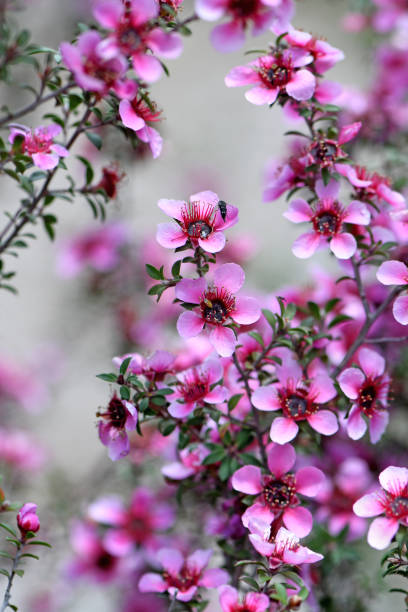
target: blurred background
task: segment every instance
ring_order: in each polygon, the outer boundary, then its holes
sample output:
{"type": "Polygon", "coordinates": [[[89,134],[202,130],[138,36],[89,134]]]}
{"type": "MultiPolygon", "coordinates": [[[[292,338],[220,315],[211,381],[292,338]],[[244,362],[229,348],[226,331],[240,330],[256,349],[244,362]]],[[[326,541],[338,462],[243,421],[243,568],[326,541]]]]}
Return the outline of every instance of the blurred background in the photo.
{"type": "MultiPolygon", "coordinates": [[[[144,293],[142,252],[167,260],[166,250],[153,246],[156,224],[167,220],[156,205],[159,198],[186,199],[190,194],[207,188],[217,192],[222,199],[240,208],[240,222],[227,234],[231,241],[241,239],[248,284],[254,290],[271,291],[294,282],[307,282],[307,275],[315,265],[330,266],[328,254],[313,258],[313,263],[296,260],[290,247],[299,230],[282,217],[286,202],[262,203],[263,174],[267,161],[285,153],[284,131],[292,128],[278,108],[254,107],[245,100],[242,89],[227,89],[222,79],[234,65],[245,63],[244,50],[265,48],[271,36],[247,37],[245,49],[227,55],[216,52],[208,41],[212,23],[192,23],[193,36],[184,39],[184,51],[180,59],[167,63],[171,74],[152,86],[152,97],[163,110],[164,120],[157,126],[164,139],[163,154],[155,161],[148,155],[134,157],[123,142],[109,135],[100,158],[82,141],[75,152],[94,160],[97,168],[115,157],[126,174],[120,186],[117,201],[108,203],[108,219],[125,222],[127,248],[133,250],[135,267],[126,271],[124,299],[120,309],[112,302],[109,281],[96,282],[87,268],[74,278],[63,278],[58,272],[58,255],[71,238],[97,226],[86,203],[79,199],[73,204],[58,203],[57,239],[53,244],[38,230],[38,238],[16,262],[18,297],[1,291],[0,359],[19,374],[25,393],[19,406],[6,397],[3,401],[7,422],[30,432],[45,453],[37,461],[45,467],[21,477],[18,487],[18,499],[38,502],[44,538],[55,544],[52,552],[44,551],[37,567],[32,562],[25,580],[15,588],[15,601],[24,601],[21,610],[49,610],[45,599],[34,607],[32,594],[59,582],[57,576],[69,551],[68,530],[70,513],[80,515],[95,496],[118,489],[114,479],[127,470],[126,466],[112,464],[97,437],[95,412],[109,400],[108,387],[94,376],[112,369],[111,358],[126,348],[141,349],[143,335],[137,329],[137,316],[156,308],[142,297],[134,313],[137,291],[144,293]],[[126,306],[130,309],[134,334],[129,332],[126,306]]],[[[339,24],[348,7],[342,0],[303,0],[297,3],[294,25],[322,37],[345,52],[346,58],[327,75],[345,86],[364,88],[370,81],[370,54],[363,37],[344,32],[339,24]]],[[[61,41],[73,39],[77,22],[92,20],[90,6],[85,0],[30,0],[27,10],[15,15],[21,25],[32,29],[34,41],[56,49],[61,41]]],[[[97,609],[103,612],[117,609],[108,587],[77,586],[74,598],[70,594],[63,610],[87,611],[97,609]]],[[[27,98],[22,90],[0,88],[1,103],[21,107],[27,98]]],[[[17,199],[6,178],[0,177],[3,208],[10,209],[17,199]]],[[[152,350],[168,348],[169,336],[151,331],[148,344],[152,350]]],[[[388,597],[388,608],[399,611],[402,601],[388,597]]],[[[185,0],[184,16],[193,13],[192,0],[185,0]]],[[[369,561],[377,571],[378,555],[372,554],[369,561]]],[[[384,600],[378,600],[372,611],[384,609],[384,600]]],[[[5,479],[8,491],[13,485],[5,479]]],[[[33,115],[30,125],[37,125],[33,115]]]]}

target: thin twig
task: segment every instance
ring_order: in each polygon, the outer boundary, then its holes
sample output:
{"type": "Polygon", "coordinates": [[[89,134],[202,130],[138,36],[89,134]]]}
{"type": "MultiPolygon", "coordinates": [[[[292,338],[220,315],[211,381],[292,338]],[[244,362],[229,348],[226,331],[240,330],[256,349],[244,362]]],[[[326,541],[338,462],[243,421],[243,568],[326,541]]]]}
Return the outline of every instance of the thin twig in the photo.
{"type": "Polygon", "coordinates": [[[41,97],[42,89],[39,93],[33,102],[17,111],[4,116],[5,117],[0,118],[0,127],[1,127],[35,110],[39,106],[63,93],[67,91],[71,88],[75,86],[75,82],[71,82],[58,89],[53,91],[45,96],[41,97]]]}
{"type": "Polygon", "coordinates": [[[13,583],[14,578],[16,574],[17,567],[24,549],[24,543],[20,542],[16,555],[13,560],[12,568],[11,569],[8,580],[7,587],[5,592],[1,609],[1,612],[5,612],[9,606],[11,595],[11,591],[13,583]]]}

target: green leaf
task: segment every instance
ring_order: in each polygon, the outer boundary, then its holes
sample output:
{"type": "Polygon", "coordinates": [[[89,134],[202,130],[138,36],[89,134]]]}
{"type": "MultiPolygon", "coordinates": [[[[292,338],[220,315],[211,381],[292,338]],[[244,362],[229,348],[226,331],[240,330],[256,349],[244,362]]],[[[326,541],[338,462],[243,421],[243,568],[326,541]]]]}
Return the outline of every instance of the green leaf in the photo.
{"type": "Polygon", "coordinates": [[[117,381],[117,375],[112,373],[110,374],[100,374],[96,375],[96,377],[104,381],[113,383],[117,381]]]}
{"type": "Polygon", "coordinates": [[[264,342],[262,337],[259,333],[255,331],[251,331],[248,335],[252,337],[254,339],[263,347],[264,347],[264,342]]]}
{"type": "Polygon", "coordinates": [[[44,541],[36,540],[34,540],[29,542],[28,541],[27,545],[37,545],[44,546],[50,548],[52,548],[52,546],[48,543],[44,541]]]}
{"type": "Polygon", "coordinates": [[[202,465],[210,465],[222,461],[225,457],[227,453],[226,449],[222,447],[218,447],[217,449],[212,452],[203,460],[202,465]]]}
{"type": "Polygon", "coordinates": [[[19,558],[27,557],[32,558],[36,560],[40,560],[40,558],[36,555],[29,553],[25,553],[19,558]]]}
{"type": "Polygon", "coordinates": [[[86,131],[85,133],[89,141],[99,150],[102,148],[102,139],[100,135],[94,132],[92,132],[86,131]]]}
{"type": "Polygon", "coordinates": [[[256,591],[260,590],[259,589],[258,584],[256,581],[256,580],[249,576],[245,575],[243,576],[241,576],[240,579],[243,583],[244,582],[250,586],[256,591]]]}
{"type": "Polygon", "coordinates": [[[132,359],[132,357],[126,357],[122,362],[120,366],[119,373],[124,376],[132,359]]]}
{"type": "Polygon", "coordinates": [[[22,569],[15,569],[15,574],[22,578],[24,575],[24,570],[22,569]]]}
{"type": "Polygon", "coordinates": [[[328,329],[330,329],[337,325],[341,323],[352,319],[352,317],[345,315],[339,314],[341,315],[338,315],[332,320],[328,326],[328,329]]]}
{"type": "Polygon", "coordinates": [[[18,537],[16,531],[12,528],[6,524],[0,522],[0,526],[16,538],[18,537]]]}
{"type": "Polygon", "coordinates": [[[180,276],[181,263],[182,263],[180,259],[173,264],[171,271],[173,278],[176,278],[180,276]]]}
{"type": "Polygon", "coordinates": [[[129,401],[130,399],[130,392],[129,388],[125,386],[121,386],[120,389],[120,396],[122,400],[129,401]]]}
{"type": "Polygon", "coordinates": [[[287,595],[286,588],[280,583],[276,583],[273,585],[277,594],[273,596],[273,598],[279,600],[283,605],[287,605],[288,601],[288,597],[287,595]]]}
{"type": "Polygon", "coordinates": [[[57,218],[54,215],[50,214],[45,214],[47,215],[42,215],[42,219],[44,224],[44,228],[51,240],[53,241],[55,237],[55,233],[54,226],[57,222],[57,218]]]}
{"type": "Polygon", "coordinates": [[[94,173],[93,168],[90,162],[85,158],[81,156],[77,155],[77,159],[85,166],[86,184],[88,185],[92,183],[94,177],[94,173]]]}
{"type": "Polygon", "coordinates": [[[326,167],[325,167],[321,169],[321,172],[324,185],[327,186],[329,183],[331,178],[331,174],[328,168],[326,167]]]}
{"type": "Polygon", "coordinates": [[[0,568],[0,574],[6,576],[8,579],[10,576],[10,575],[8,571],[2,568],[0,568]]]}
{"type": "Polygon", "coordinates": [[[165,420],[160,422],[158,428],[160,432],[163,436],[167,436],[171,434],[175,429],[177,425],[178,424],[174,421],[170,420],[165,420]]]}
{"type": "Polygon", "coordinates": [[[262,309],[262,313],[271,327],[274,328],[276,324],[276,318],[275,316],[270,310],[266,309],[262,309]]]}
{"type": "Polygon", "coordinates": [[[242,393],[240,394],[236,394],[231,397],[228,402],[228,411],[231,412],[237,405],[244,394],[242,393]]]}
{"type": "Polygon", "coordinates": [[[164,280],[163,269],[163,267],[160,268],[160,270],[149,264],[145,264],[147,274],[153,279],[156,280],[164,280]]]}
{"type": "Polygon", "coordinates": [[[297,310],[297,306],[293,303],[289,303],[286,307],[284,315],[286,319],[291,320],[293,319],[295,315],[297,310]]]}

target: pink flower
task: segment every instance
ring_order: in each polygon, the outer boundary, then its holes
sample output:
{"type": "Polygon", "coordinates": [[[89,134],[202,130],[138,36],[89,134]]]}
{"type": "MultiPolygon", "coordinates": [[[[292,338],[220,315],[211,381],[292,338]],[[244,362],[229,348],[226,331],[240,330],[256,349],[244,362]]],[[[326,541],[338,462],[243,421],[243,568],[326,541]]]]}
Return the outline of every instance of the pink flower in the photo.
{"type": "Polygon", "coordinates": [[[231,19],[228,23],[216,26],[211,33],[211,42],[218,51],[225,52],[231,52],[239,49],[245,42],[245,30],[249,28],[249,23],[253,22],[252,35],[256,36],[264,32],[273,24],[283,33],[293,14],[293,5],[292,0],[196,0],[196,13],[202,19],[208,21],[215,21],[225,16],[231,19]]]}
{"type": "Polygon", "coordinates": [[[212,550],[198,550],[186,558],[176,549],[166,549],[159,550],[156,556],[157,560],[163,567],[163,574],[151,573],[144,574],[139,581],[139,590],[142,592],[168,592],[170,596],[175,598],[180,601],[190,601],[195,595],[199,587],[211,588],[215,588],[227,583],[229,579],[229,575],[226,571],[218,569],[205,569],[212,554],[212,550]]]}
{"type": "Polygon", "coordinates": [[[203,405],[203,403],[213,404],[217,404],[225,401],[228,395],[228,390],[222,385],[213,386],[223,378],[223,368],[219,359],[209,359],[199,367],[192,368],[182,373],[177,375],[178,382],[174,394],[167,396],[170,403],[168,410],[169,414],[175,418],[184,418],[193,412],[196,407],[203,405]]]}
{"type": "Polygon", "coordinates": [[[17,524],[23,538],[26,536],[27,532],[37,532],[40,528],[40,522],[38,517],[36,513],[37,509],[37,505],[33,503],[27,503],[22,506],[17,515],[17,524]]]}
{"type": "MultiPolygon", "coordinates": [[[[408,286],[408,267],[401,261],[393,260],[382,263],[377,272],[377,278],[383,285],[408,286]]],[[[393,307],[393,315],[397,322],[403,325],[408,325],[408,293],[397,297],[394,302],[393,307]]]]}
{"type": "Polygon", "coordinates": [[[279,380],[277,384],[259,387],[253,392],[252,399],[254,406],[260,410],[267,411],[282,410],[284,416],[275,418],[272,423],[270,433],[271,441],[281,444],[285,444],[295,438],[299,429],[297,422],[306,420],[313,429],[324,435],[332,435],[338,431],[338,424],[335,414],[329,410],[321,409],[321,405],[333,399],[336,395],[336,391],[332,381],[324,369],[316,364],[308,369],[308,376],[311,382],[306,382],[303,376],[302,369],[296,361],[282,368],[276,367],[279,380]]]}
{"type": "Polygon", "coordinates": [[[13,144],[17,136],[22,136],[21,152],[31,157],[35,166],[43,170],[51,170],[57,166],[61,157],[66,157],[69,153],[66,148],[58,144],[54,143],[54,139],[62,130],[61,126],[54,124],[47,126],[40,126],[32,130],[25,126],[13,125],[11,131],[9,138],[9,142],[13,144]]]}
{"type": "Polygon", "coordinates": [[[174,513],[171,507],[162,501],[148,489],[140,487],[133,492],[130,504],[127,509],[119,498],[113,496],[100,499],[90,505],[88,512],[89,518],[99,523],[110,526],[103,539],[105,549],[114,556],[124,556],[129,554],[135,546],[141,546],[149,550],[157,549],[159,541],[156,533],[170,528],[174,522],[174,513]]]}
{"type": "Polygon", "coordinates": [[[127,57],[132,57],[133,67],[137,75],[144,81],[150,83],[159,79],[164,72],[160,62],[150,51],[161,57],[169,59],[177,58],[182,51],[182,41],[179,34],[171,32],[166,32],[157,27],[153,27],[151,22],[159,16],[159,3],[155,0],[129,0],[126,4],[118,0],[102,0],[96,3],[94,10],[94,16],[103,27],[113,31],[99,46],[99,52],[107,60],[121,53],[127,57]]]}
{"type": "Polygon", "coordinates": [[[113,89],[119,97],[126,96],[136,92],[137,84],[125,78],[128,67],[127,59],[118,53],[108,58],[103,57],[100,51],[100,47],[103,39],[99,33],[94,30],[90,30],[79,35],[76,45],[65,42],[61,42],[60,49],[62,58],[67,67],[72,72],[77,83],[82,89],[96,93],[103,96],[113,89]]]}
{"type": "Polygon", "coordinates": [[[362,122],[355,122],[355,123],[344,125],[341,129],[337,140],[335,140],[321,136],[312,141],[308,148],[308,152],[305,157],[306,165],[316,164],[318,167],[331,169],[334,167],[337,172],[346,164],[336,162],[347,157],[347,155],[340,146],[345,144],[355,138],[362,126],[362,122]]]}
{"type": "Polygon", "coordinates": [[[225,78],[226,87],[233,87],[249,85],[255,85],[244,95],[248,101],[256,105],[273,104],[276,100],[279,94],[286,94],[296,100],[309,100],[313,95],[316,84],[316,78],[311,72],[302,67],[313,61],[312,56],[298,49],[287,49],[260,57],[246,65],[234,67],[225,78]]]}
{"type": "Polygon", "coordinates": [[[44,465],[46,458],[46,454],[43,448],[25,432],[20,430],[8,430],[0,427],[0,461],[8,465],[12,468],[20,470],[23,473],[33,472],[40,469],[44,465]]]}
{"type": "Polygon", "coordinates": [[[291,47],[303,49],[312,55],[315,69],[320,74],[332,68],[335,64],[344,59],[344,53],[339,49],[332,46],[326,41],[317,39],[313,35],[303,31],[292,29],[290,29],[288,34],[284,38],[291,46],[291,47]]]}
{"type": "Polygon", "coordinates": [[[283,527],[280,527],[275,536],[271,536],[271,531],[270,524],[261,520],[259,521],[254,520],[250,524],[250,528],[252,532],[249,536],[250,540],[257,552],[269,558],[269,564],[272,569],[276,569],[280,566],[285,563],[289,565],[298,565],[306,563],[315,563],[323,559],[323,555],[316,553],[310,549],[299,544],[299,538],[294,534],[283,527]]]}
{"type": "Polygon", "coordinates": [[[103,444],[108,447],[109,457],[114,461],[127,455],[130,449],[129,440],[126,432],[131,431],[136,429],[137,421],[137,412],[135,407],[130,402],[120,399],[114,394],[108,405],[106,413],[96,413],[101,419],[98,426],[100,439],[103,444]]]}
{"type": "Polygon", "coordinates": [[[177,328],[181,337],[188,338],[196,336],[203,330],[204,326],[211,328],[209,340],[219,355],[227,357],[233,354],[237,341],[233,330],[226,326],[232,322],[242,325],[248,325],[257,321],[261,313],[259,305],[255,299],[250,297],[236,297],[235,293],[243,286],[245,275],[241,267],[233,263],[228,263],[220,266],[214,273],[214,284],[208,286],[204,278],[192,279],[194,280],[184,279],[177,284],[175,291],[177,298],[183,302],[196,305],[193,309],[184,312],[178,317],[177,328]]]}
{"type": "Polygon", "coordinates": [[[173,249],[184,245],[188,242],[194,248],[199,246],[208,252],[213,253],[219,252],[224,248],[226,240],[222,231],[238,223],[238,208],[227,204],[225,218],[221,214],[218,204],[220,200],[217,194],[211,191],[203,191],[190,196],[189,202],[163,199],[159,200],[158,205],[167,215],[178,221],[178,224],[170,223],[159,224],[156,238],[161,246],[173,249]]]}
{"type": "Polygon", "coordinates": [[[268,465],[271,475],[263,475],[259,466],[247,465],[239,469],[233,474],[231,482],[234,489],[248,495],[258,495],[257,502],[247,509],[242,518],[244,526],[249,527],[250,521],[259,520],[271,523],[277,516],[281,517],[285,526],[300,538],[309,534],[312,528],[313,520],[310,511],[299,505],[300,501],[297,494],[301,494],[310,497],[316,496],[325,479],[323,472],[315,467],[305,467],[298,470],[296,474],[290,472],[296,460],[296,454],[294,448],[289,444],[282,445],[271,444],[267,450],[268,465]]]}
{"type": "Polygon", "coordinates": [[[110,554],[106,549],[102,541],[94,524],[77,521],[73,524],[70,535],[71,544],[76,556],[69,564],[67,568],[68,577],[73,578],[77,578],[83,576],[92,577],[97,583],[105,583],[111,581],[119,575],[123,575],[124,566],[121,557],[110,554]]]}
{"type": "Polygon", "coordinates": [[[389,375],[384,374],[385,366],[385,359],[372,349],[361,348],[358,355],[359,368],[348,368],[339,375],[338,380],[341,389],[345,395],[353,401],[347,421],[347,433],[354,440],[360,439],[364,434],[367,428],[363,415],[368,418],[369,424],[370,438],[372,443],[378,442],[387,427],[389,416],[385,409],[388,404],[388,395],[390,383],[389,375]]]}
{"type": "Polygon", "coordinates": [[[408,469],[404,467],[389,466],[379,475],[379,479],[382,490],[365,495],[354,504],[353,509],[356,515],[362,517],[371,517],[385,514],[385,517],[378,518],[373,521],[368,532],[368,542],[372,547],[380,550],[387,547],[398,530],[400,524],[408,527],[408,469]]]}
{"type": "Polygon", "coordinates": [[[321,179],[316,182],[315,190],[319,199],[312,207],[305,200],[300,198],[291,202],[289,210],[283,215],[294,223],[310,222],[313,226],[313,231],[302,235],[295,241],[292,249],[294,254],[300,258],[307,258],[313,255],[316,250],[329,242],[329,247],[338,259],[348,259],[353,256],[357,248],[357,244],[353,235],[345,230],[344,223],[360,225],[368,225],[370,221],[370,214],[365,204],[355,200],[345,209],[337,199],[341,185],[333,179],[326,186],[321,179]]]}
{"type": "Polygon", "coordinates": [[[135,96],[132,100],[126,99],[122,100],[119,105],[119,115],[124,125],[135,132],[138,138],[143,142],[149,144],[153,158],[156,159],[160,155],[162,148],[163,140],[158,131],[149,125],[148,123],[160,121],[160,111],[151,110],[142,99],[137,99],[135,96]]]}
{"type": "Polygon", "coordinates": [[[202,464],[206,456],[210,455],[210,452],[208,448],[202,444],[198,444],[185,448],[180,451],[180,460],[164,466],[161,470],[162,474],[168,479],[177,481],[182,480],[196,474],[198,474],[206,469],[202,464]]]}
{"type": "Polygon", "coordinates": [[[143,375],[150,381],[162,381],[166,375],[174,372],[175,356],[167,351],[158,350],[151,356],[147,358],[144,357],[138,353],[129,353],[122,356],[113,358],[113,363],[119,368],[124,360],[130,357],[131,359],[128,366],[128,372],[138,375],[143,375]]]}
{"type": "Polygon", "coordinates": [[[261,593],[249,592],[245,594],[243,602],[240,604],[239,594],[236,589],[227,585],[225,585],[219,588],[220,600],[220,604],[223,612],[266,612],[270,607],[270,598],[265,594],[261,593]]]}
{"type": "Polygon", "coordinates": [[[356,166],[349,164],[338,164],[336,167],[337,172],[346,177],[355,188],[356,194],[359,200],[366,201],[370,201],[375,200],[381,203],[385,201],[392,206],[399,208],[405,205],[405,199],[402,194],[390,188],[391,182],[389,178],[380,175],[376,173],[369,173],[365,167],[361,166],[356,166]]]}
{"type": "Polygon", "coordinates": [[[74,237],[62,248],[58,258],[57,266],[59,274],[66,278],[74,277],[87,265],[100,272],[108,271],[115,267],[119,262],[120,258],[120,250],[127,241],[128,237],[127,231],[124,225],[120,223],[112,223],[96,229],[87,230],[74,237]]]}

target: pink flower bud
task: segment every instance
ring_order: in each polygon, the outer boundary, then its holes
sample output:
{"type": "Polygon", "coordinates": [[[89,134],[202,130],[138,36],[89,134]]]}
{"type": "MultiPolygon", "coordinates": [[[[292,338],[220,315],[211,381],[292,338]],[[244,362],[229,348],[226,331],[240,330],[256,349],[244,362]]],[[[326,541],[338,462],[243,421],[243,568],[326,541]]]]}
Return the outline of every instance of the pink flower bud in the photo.
{"type": "Polygon", "coordinates": [[[29,531],[33,532],[37,532],[40,528],[40,522],[38,517],[36,513],[37,505],[33,503],[25,503],[21,508],[17,515],[17,524],[23,536],[29,531]]]}

